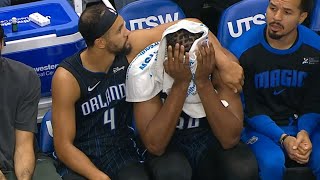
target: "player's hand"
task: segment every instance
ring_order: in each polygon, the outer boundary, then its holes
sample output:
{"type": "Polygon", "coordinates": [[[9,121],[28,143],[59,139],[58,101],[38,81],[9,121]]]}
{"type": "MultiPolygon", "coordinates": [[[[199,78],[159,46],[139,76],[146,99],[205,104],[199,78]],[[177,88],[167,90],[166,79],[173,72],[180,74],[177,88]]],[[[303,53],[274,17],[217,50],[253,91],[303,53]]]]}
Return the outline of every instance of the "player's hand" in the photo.
{"type": "Polygon", "coordinates": [[[6,178],[0,169],[0,180],[6,180],[6,178]]]}
{"type": "Polygon", "coordinates": [[[185,49],[183,45],[181,45],[181,46],[177,43],[174,48],[174,50],[170,45],[168,48],[168,52],[167,50],[168,57],[166,61],[164,62],[164,66],[165,72],[171,76],[174,80],[176,84],[182,82],[185,84],[189,85],[192,76],[189,64],[189,54],[185,53],[185,49]]]}
{"type": "Polygon", "coordinates": [[[221,78],[224,83],[236,93],[242,91],[242,87],[244,84],[244,75],[243,68],[237,63],[233,61],[229,60],[230,61],[224,61],[226,62],[222,65],[218,67],[219,73],[221,78]]]}
{"type": "Polygon", "coordinates": [[[209,47],[206,43],[198,46],[197,59],[197,67],[195,75],[195,82],[198,87],[203,85],[204,84],[211,84],[209,77],[211,73],[212,75],[215,64],[215,52],[213,46],[211,42],[209,42],[209,47]]]}
{"type": "Polygon", "coordinates": [[[305,164],[308,163],[310,155],[312,151],[312,144],[309,137],[308,133],[304,130],[301,130],[297,135],[297,139],[296,144],[293,148],[298,150],[297,154],[296,152],[297,162],[301,164],[305,164]]]}
{"type": "Polygon", "coordinates": [[[297,161],[298,160],[296,156],[296,153],[298,153],[298,150],[293,147],[296,145],[296,138],[292,136],[288,136],[283,142],[283,145],[290,159],[295,160],[293,161],[297,161]]]}

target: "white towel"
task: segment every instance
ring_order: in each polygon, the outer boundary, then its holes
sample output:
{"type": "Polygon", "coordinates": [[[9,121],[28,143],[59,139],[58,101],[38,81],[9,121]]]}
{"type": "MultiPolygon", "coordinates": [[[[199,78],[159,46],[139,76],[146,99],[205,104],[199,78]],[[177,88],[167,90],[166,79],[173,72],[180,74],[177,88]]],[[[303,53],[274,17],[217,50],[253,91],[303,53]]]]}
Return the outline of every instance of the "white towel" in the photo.
{"type": "MultiPolygon", "coordinates": [[[[126,100],[130,102],[139,102],[149,100],[158,94],[161,90],[169,95],[174,80],[164,71],[163,63],[167,55],[167,47],[166,38],[164,38],[167,34],[175,32],[181,29],[185,29],[192,33],[202,33],[202,36],[193,43],[189,52],[190,60],[190,66],[193,78],[197,67],[196,55],[195,52],[198,48],[198,44],[207,41],[208,29],[204,24],[194,22],[186,20],[182,20],[176,24],[171,26],[163,33],[161,43],[157,42],[150,45],[138,54],[128,67],[126,82],[126,100]]],[[[201,118],[206,116],[205,112],[198,94],[196,90],[196,86],[193,79],[189,86],[186,100],[183,107],[183,111],[191,117],[194,118],[201,118]]]]}
{"type": "Polygon", "coordinates": [[[150,45],[138,54],[130,64],[127,70],[126,83],[126,101],[131,102],[140,102],[149,100],[158,94],[162,89],[162,82],[156,81],[155,80],[154,72],[151,71],[151,68],[154,64],[156,60],[160,42],[155,42],[150,45]]]}
{"type": "MultiPolygon", "coordinates": [[[[198,49],[198,43],[208,42],[208,28],[203,24],[186,20],[182,20],[176,24],[166,29],[162,36],[162,39],[160,43],[157,60],[154,66],[152,71],[155,71],[156,81],[162,82],[163,87],[162,88],[165,93],[169,94],[174,81],[164,70],[163,63],[167,55],[167,44],[165,36],[168,34],[175,32],[181,29],[184,29],[192,33],[202,33],[201,37],[195,40],[195,42],[193,43],[189,52],[190,70],[191,68],[192,76],[194,77],[196,71],[197,65],[196,56],[196,52],[198,49]]],[[[183,107],[183,111],[191,117],[194,118],[201,118],[206,116],[205,112],[203,107],[199,96],[197,92],[195,83],[193,78],[192,79],[188,88],[187,97],[183,107]]]]}

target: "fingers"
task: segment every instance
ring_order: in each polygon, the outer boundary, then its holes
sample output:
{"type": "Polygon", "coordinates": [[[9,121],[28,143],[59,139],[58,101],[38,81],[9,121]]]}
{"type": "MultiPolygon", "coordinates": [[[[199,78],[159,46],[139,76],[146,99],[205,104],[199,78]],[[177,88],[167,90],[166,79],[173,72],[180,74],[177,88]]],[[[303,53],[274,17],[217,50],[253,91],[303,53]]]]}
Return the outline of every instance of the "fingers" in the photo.
{"type": "Polygon", "coordinates": [[[201,55],[200,48],[201,50],[200,46],[199,49],[196,53],[197,59],[197,63],[198,65],[202,65],[203,63],[203,56],[201,55]]]}
{"type": "Polygon", "coordinates": [[[189,68],[190,66],[190,59],[189,54],[187,51],[185,54],[185,60],[184,64],[186,68],[189,68]]]}
{"type": "Polygon", "coordinates": [[[168,60],[170,60],[171,61],[173,57],[173,52],[171,44],[170,46],[169,44],[167,52],[168,56],[168,60]]]}
{"type": "Polygon", "coordinates": [[[235,85],[235,84],[230,83],[226,83],[227,86],[235,93],[239,92],[238,91],[238,89],[235,85]]]}
{"type": "Polygon", "coordinates": [[[210,42],[209,42],[210,56],[211,62],[214,67],[215,62],[214,64],[215,56],[215,50],[212,43],[210,42]]]}
{"type": "Polygon", "coordinates": [[[303,136],[302,136],[298,134],[297,137],[296,143],[295,146],[296,150],[297,149],[299,145],[300,145],[303,140],[303,136]]]}
{"type": "Polygon", "coordinates": [[[298,153],[295,154],[296,158],[296,162],[298,162],[300,164],[304,164],[308,163],[309,159],[309,157],[310,153],[306,155],[302,155],[298,153]]]}
{"type": "Polygon", "coordinates": [[[178,55],[177,55],[179,60],[179,64],[183,64],[184,62],[185,56],[185,52],[184,54],[185,50],[183,45],[181,45],[179,51],[178,55]]]}
{"type": "Polygon", "coordinates": [[[174,56],[173,63],[174,61],[174,60],[178,60],[179,58],[179,56],[180,46],[177,42],[174,49],[174,56]]]}
{"type": "Polygon", "coordinates": [[[299,153],[295,153],[296,158],[301,161],[308,161],[309,159],[310,153],[312,152],[309,152],[305,155],[303,155],[299,153]]]}

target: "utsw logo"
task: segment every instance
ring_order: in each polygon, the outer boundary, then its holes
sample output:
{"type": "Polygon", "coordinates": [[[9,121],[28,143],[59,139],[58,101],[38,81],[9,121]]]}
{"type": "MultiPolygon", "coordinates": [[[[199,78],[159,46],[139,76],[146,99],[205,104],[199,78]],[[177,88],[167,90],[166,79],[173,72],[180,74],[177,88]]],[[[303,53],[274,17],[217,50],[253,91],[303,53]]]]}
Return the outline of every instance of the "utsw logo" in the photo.
{"type": "Polygon", "coordinates": [[[180,13],[176,12],[172,14],[165,14],[165,16],[161,15],[155,16],[150,16],[146,18],[144,18],[134,19],[129,21],[130,26],[130,30],[143,29],[154,27],[160,24],[164,24],[165,23],[174,21],[179,19],[179,14],[180,13]]]}
{"type": "Polygon", "coordinates": [[[256,25],[261,25],[266,23],[265,20],[265,14],[256,14],[258,15],[247,17],[242,19],[236,20],[236,30],[231,20],[227,24],[230,35],[234,38],[240,37],[243,33],[244,32],[250,30],[252,23],[256,25]],[[245,31],[243,29],[243,24],[245,28],[245,31]]]}

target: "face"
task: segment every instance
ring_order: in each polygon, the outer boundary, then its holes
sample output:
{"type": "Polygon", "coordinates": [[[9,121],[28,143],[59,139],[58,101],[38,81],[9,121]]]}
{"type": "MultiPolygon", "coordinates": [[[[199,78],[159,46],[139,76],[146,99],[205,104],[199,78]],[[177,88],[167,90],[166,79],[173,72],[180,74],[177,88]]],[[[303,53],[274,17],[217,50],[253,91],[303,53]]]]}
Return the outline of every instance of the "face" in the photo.
{"type": "Polygon", "coordinates": [[[267,36],[271,38],[272,39],[277,39],[277,40],[287,36],[296,31],[298,24],[302,23],[307,16],[307,12],[301,12],[303,11],[299,8],[300,6],[301,0],[270,0],[269,6],[268,6],[266,14],[267,20],[267,36]]]}
{"type": "Polygon", "coordinates": [[[114,53],[114,54],[118,54],[122,53],[126,55],[130,52],[132,48],[130,43],[128,42],[128,38],[130,31],[126,28],[125,23],[122,17],[120,16],[118,16],[115,22],[106,34],[106,35],[105,39],[107,43],[106,47],[108,51],[114,53]]]}

